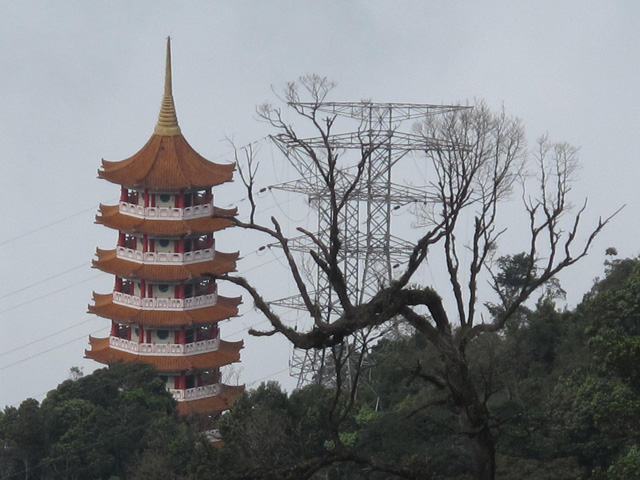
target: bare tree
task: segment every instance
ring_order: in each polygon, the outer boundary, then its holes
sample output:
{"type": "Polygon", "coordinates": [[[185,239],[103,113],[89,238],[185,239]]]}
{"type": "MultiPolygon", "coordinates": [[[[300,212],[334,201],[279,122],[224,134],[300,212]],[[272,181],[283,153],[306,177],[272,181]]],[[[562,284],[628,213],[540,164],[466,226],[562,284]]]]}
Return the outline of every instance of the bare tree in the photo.
{"type": "MultiPolygon", "coordinates": [[[[329,231],[325,238],[300,228],[312,246],[307,252],[326,280],[341,309],[336,319],[323,315],[325,306],[317,304],[287,237],[277,219],[272,217],[270,225],[257,224],[252,213],[248,222],[236,221],[237,227],[262,232],[275,240],[283,250],[289,270],[311,320],[311,327],[305,331],[289,327],[248,280],[240,276],[224,275],[217,277],[243,287],[272,325],[268,331],[250,331],[255,336],[283,335],[298,349],[331,349],[336,363],[337,386],[335,400],[335,461],[354,460],[406,478],[424,478],[424,472],[411,474],[406,468],[375,464],[341,444],[338,434],[339,423],[346,413],[338,407],[341,394],[340,352],[345,338],[358,332],[386,324],[399,316],[427,339],[439,353],[441,363],[417,374],[450,394],[452,410],[459,414],[466,435],[472,440],[476,479],[486,480],[495,477],[495,455],[491,416],[485,396],[481,395],[470,374],[465,352],[468,345],[481,335],[502,330],[506,323],[538,288],[585,256],[595,238],[612,217],[601,219],[586,233],[580,233],[586,203],[574,211],[568,197],[576,161],[576,149],[566,144],[550,142],[546,137],[540,138],[532,155],[527,150],[523,125],[503,112],[493,113],[482,101],[472,109],[462,109],[426,118],[415,130],[428,139],[439,139],[426,153],[430,168],[430,180],[425,187],[425,198],[430,200],[419,212],[421,234],[397,279],[388,285],[384,285],[370,298],[354,301],[339,260],[343,243],[339,217],[360,182],[362,173],[378,144],[363,140],[358,159],[347,176],[339,163],[341,152],[331,141],[335,117],[321,113],[320,106],[334,85],[325,78],[309,76],[287,86],[283,100],[312,127],[321,141],[312,144],[299,137],[293,125],[286,122],[280,109],[270,105],[260,107],[257,114],[278,131],[274,138],[293,163],[303,156],[314,165],[326,191],[330,209],[329,231]],[[518,291],[505,294],[493,271],[493,260],[505,228],[500,215],[504,200],[513,198],[522,187],[523,213],[529,228],[521,250],[527,252],[528,265],[518,291]],[[433,286],[415,284],[416,273],[421,265],[441,260],[448,277],[447,298],[453,298],[450,305],[433,286]],[[480,314],[483,303],[478,299],[481,283],[489,282],[503,304],[497,315],[486,318],[480,314]],[[311,99],[301,108],[300,90],[311,99]],[[538,190],[530,192],[525,188],[533,182],[538,190]]],[[[250,161],[242,176],[251,198],[255,168],[250,161]]],[[[351,402],[347,402],[347,410],[353,403],[354,391],[348,391],[351,402]]]]}

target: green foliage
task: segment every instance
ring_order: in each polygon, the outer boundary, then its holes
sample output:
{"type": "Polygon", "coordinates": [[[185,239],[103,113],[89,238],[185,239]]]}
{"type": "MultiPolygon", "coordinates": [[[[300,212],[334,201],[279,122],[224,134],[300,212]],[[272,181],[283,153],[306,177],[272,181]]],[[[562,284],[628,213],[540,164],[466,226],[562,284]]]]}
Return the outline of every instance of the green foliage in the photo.
{"type": "Polygon", "coordinates": [[[99,370],[90,375],[63,382],[57,389],[50,392],[41,405],[34,399],[25,400],[18,409],[9,407],[0,417],[0,442],[8,446],[0,452],[0,471],[4,477],[19,479],[50,479],[59,478],[72,479],[183,478],[176,475],[186,470],[195,442],[173,412],[174,402],[159,379],[154,369],[148,366],[131,364],[115,364],[111,368],[99,370]],[[145,475],[160,464],[164,467],[151,477],[145,475]]]}
{"type": "Polygon", "coordinates": [[[512,457],[497,455],[497,468],[496,477],[502,480],[559,480],[578,479],[582,478],[585,473],[585,469],[579,466],[576,457],[561,458],[546,460],[512,457]]]}
{"type": "Polygon", "coordinates": [[[303,458],[312,458],[322,455],[329,437],[328,430],[328,412],[331,402],[330,391],[318,386],[312,386],[295,392],[289,397],[275,381],[260,385],[256,390],[247,392],[234,403],[230,411],[221,418],[220,429],[226,444],[221,452],[221,464],[224,471],[247,472],[256,471],[267,466],[271,469],[281,469],[290,467],[303,458]]]}
{"type": "Polygon", "coordinates": [[[551,374],[558,372],[551,395],[544,404],[551,413],[546,433],[566,454],[578,456],[579,462],[591,471],[605,472],[611,464],[640,439],[640,381],[635,367],[639,358],[640,306],[640,261],[633,259],[607,262],[607,276],[596,284],[575,311],[566,338],[558,349],[564,349],[561,363],[555,367],[551,374]]]}
{"type": "MultiPolygon", "coordinates": [[[[394,478],[390,472],[378,472],[362,460],[324,462],[342,450],[414,472],[414,478],[465,480],[471,478],[473,453],[472,428],[461,421],[460,406],[442,383],[447,373],[434,347],[418,334],[381,342],[372,349],[366,363],[370,366],[351,406],[348,400],[336,397],[332,387],[311,386],[286,394],[277,383],[267,382],[241,396],[219,421],[225,444],[220,450],[190,432],[188,426],[175,417],[173,401],[152,368],[138,365],[118,365],[61,383],[41,404],[31,399],[0,413],[0,478],[31,479],[177,480],[255,478],[296,478],[373,480],[394,478]],[[301,466],[318,465],[316,474],[302,474],[301,466]]],[[[574,311],[558,311],[552,294],[543,295],[534,308],[520,309],[517,322],[501,334],[484,334],[468,344],[465,351],[474,387],[490,413],[497,454],[497,478],[508,480],[623,479],[640,478],[640,286],[640,260],[607,260],[605,278],[597,282],[574,311]]],[[[527,258],[508,257],[500,281],[516,289],[527,258]]]]}
{"type": "Polygon", "coordinates": [[[616,459],[612,465],[605,469],[601,468],[597,469],[593,477],[596,480],[637,480],[640,476],[640,447],[637,445],[632,445],[626,453],[622,454],[616,459]]]}

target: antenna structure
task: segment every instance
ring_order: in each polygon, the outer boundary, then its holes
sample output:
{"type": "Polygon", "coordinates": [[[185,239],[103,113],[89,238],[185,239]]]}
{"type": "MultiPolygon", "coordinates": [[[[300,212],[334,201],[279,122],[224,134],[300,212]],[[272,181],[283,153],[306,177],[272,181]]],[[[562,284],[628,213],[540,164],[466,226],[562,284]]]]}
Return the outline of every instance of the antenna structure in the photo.
{"type": "MultiPolygon", "coordinates": [[[[331,135],[327,138],[308,138],[300,141],[311,148],[324,149],[328,145],[335,150],[357,150],[371,152],[364,171],[356,187],[352,190],[344,207],[338,214],[341,236],[340,263],[354,303],[364,302],[376,293],[381,285],[390,284],[393,266],[405,262],[414,245],[391,234],[392,209],[405,205],[429,200],[424,191],[414,187],[392,183],[392,167],[410,151],[426,152],[435,148],[453,150],[462,147],[400,130],[408,120],[416,121],[470,107],[405,103],[377,103],[365,102],[327,102],[315,103],[293,102],[288,104],[304,113],[313,110],[325,113],[332,117],[346,117],[360,122],[357,131],[331,135]]],[[[276,189],[306,194],[310,204],[318,213],[318,238],[327,239],[331,217],[327,189],[313,160],[296,149],[284,134],[271,137],[300,174],[300,179],[272,186],[276,189]]],[[[321,383],[324,378],[324,351],[294,349],[290,363],[290,375],[297,379],[297,388],[313,382],[321,383]]],[[[340,313],[340,308],[324,275],[318,271],[316,275],[316,302],[326,308],[325,315],[327,321],[340,313]]],[[[337,175],[336,193],[340,196],[353,181],[355,170],[347,165],[337,175]]],[[[275,305],[295,309],[305,309],[298,295],[270,302],[275,305]]],[[[307,237],[299,237],[290,242],[291,249],[306,252],[312,247],[307,237]]],[[[367,332],[345,342],[356,347],[366,342],[367,332]]]]}

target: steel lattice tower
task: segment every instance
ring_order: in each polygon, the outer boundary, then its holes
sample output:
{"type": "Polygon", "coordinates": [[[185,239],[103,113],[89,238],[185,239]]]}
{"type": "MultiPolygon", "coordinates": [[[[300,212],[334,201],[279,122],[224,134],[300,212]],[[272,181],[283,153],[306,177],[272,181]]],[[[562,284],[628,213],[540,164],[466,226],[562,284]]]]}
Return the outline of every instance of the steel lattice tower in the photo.
{"type": "MultiPolygon", "coordinates": [[[[425,192],[417,188],[392,183],[392,167],[410,151],[429,151],[435,147],[453,150],[457,146],[399,130],[409,120],[417,121],[424,118],[466,108],[458,106],[399,103],[345,102],[301,103],[291,104],[302,111],[314,109],[335,117],[339,116],[354,119],[360,123],[356,132],[331,135],[329,139],[332,148],[341,150],[370,149],[371,154],[364,173],[339,216],[342,247],[339,259],[354,302],[364,302],[392,279],[392,266],[406,260],[412,248],[411,243],[391,235],[392,210],[398,206],[427,201],[425,192]],[[366,215],[361,225],[361,214],[366,215]]],[[[321,239],[326,238],[331,218],[326,188],[313,162],[290,145],[285,136],[274,136],[273,140],[300,174],[300,179],[275,186],[276,189],[307,194],[311,205],[318,213],[318,234],[321,239]]],[[[321,382],[324,362],[324,351],[294,350],[290,365],[290,374],[298,379],[298,388],[314,381],[321,382]]],[[[315,295],[319,305],[327,305],[326,314],[327,319],[340,313],[339,307],[331,296],[331,289],[323,275],[318,271],[315,295]]],[[[348,167],[339,172],[337,194],[344,193],[347,184],[354,178],[348,167]]],[[[272,302],[276,305],[304,310],[297,296],[272,302]]],[[[292,249],[307,252],[311,246],[305,237],[292,241],[292,249]]],[[[324,148],[323,138],[309,138],[302,141],[311,147],[324,148]]]]}

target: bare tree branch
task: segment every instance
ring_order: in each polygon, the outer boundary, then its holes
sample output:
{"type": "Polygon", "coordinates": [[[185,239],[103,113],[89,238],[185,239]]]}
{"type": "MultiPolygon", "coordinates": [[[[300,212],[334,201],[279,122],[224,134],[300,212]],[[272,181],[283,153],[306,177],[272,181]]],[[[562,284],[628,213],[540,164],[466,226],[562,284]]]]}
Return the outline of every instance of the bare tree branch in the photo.
{"type": "Polygon", "coordinates": [[[306,331],[289,328],[246,278],[230,275],[213,276],[243,287],[272,326],[266,332],[249,332],[261,336],[282,334],[298,349],[331,349],[334,365],[335,390],[331,410],[336,451],[317,461],[295,467],[300,479],[335,461],[351,461],[407,478],[426,478],[376,463],[341,445],[338,431],[355,403],[358,381],[363,371],[369,332],[401,317],[432,345],[439,354],[438,376],[423,372],[421,368],[412,374],[448,391],[453,402],[451,407],[464,421],[464,433],[473,440],[478,479],[493,479],[495,472],[495,450],[491,430],[497,424],[490,411],[488,399],[494,393],[491,367],[474,380],[465,353],[468,345],[483,334],[500,331],[534,293],[557,275],[586,256],[595,238],[618,212],[601,220],[585,233],[582,226],[586,202],[574,213],[569,197],[577,160],[577,149],[565,143],[553,143],[543,136],[538,142],[533,157],[537,174],[531,175],[526,171],[527,151],[523,124],[502,112],[494,113],[481,101],[472,109],[457,109],[441,115],[426,116],[414,130],[426,140],[435,139],[425,153],[431,178],[423,188],[429,201],[419,212],[422,230],[396,280],[389,285],[382,284],[372,296],[356,299],[350,289],[341,260],[345,255],[343,223],[346,207],[363,183],[364,172],[390,132],[360,130],[358,136],[362,145],[353,170],[348,172],[338,164],[343,154],[332,139],[337,116],[324,114],[320,107],[335,84],[323,77],[309,76],[287,86],[282,98],[317,134],[313,141],[299,137],[293,125],[286,123],[280,109],[267,104],[258,108],[258,116],[277,130],[272,140],[306,180],[317,182],[328,199],[327,233],[323,236],[298,228],[310,242],[308,253],[340,306],[330,317],[309,291],[289,243],[275,217],[270,227],[255,223],[253,195],[255,173],[252,152],[246,152],[249,168],[240,172],[253,208],[248,223],[234,221],[237,226],[266,234],[277,241],[284,252],[291,275],[313,323],[306,331]],[[522,187],[523,212],[528,225],[523,247],[521,284],[507,293],[495,272],[493,259],[505,230],[501,220],[504,201],[509,199],[518,185],[522,187]],[[439,259],[446,270],[448,286],[446,299],[431,285],[412,285],[419,268],[431,259],[439,259]],[[489,281],[503,306],[486,322],[477,322],[479,307],[478,288],[483,279],[489,281]],[[362,349],[351,348],[343,340],[363,331],[362,349]],[[353,382],[346,381],[344,369],[353,364],[353,382]],[[537,184],[531,196],[526,189],[533,181],[537,184]],[[311,102],[300,102],[304,94],[311,97],[311,102]]]}

